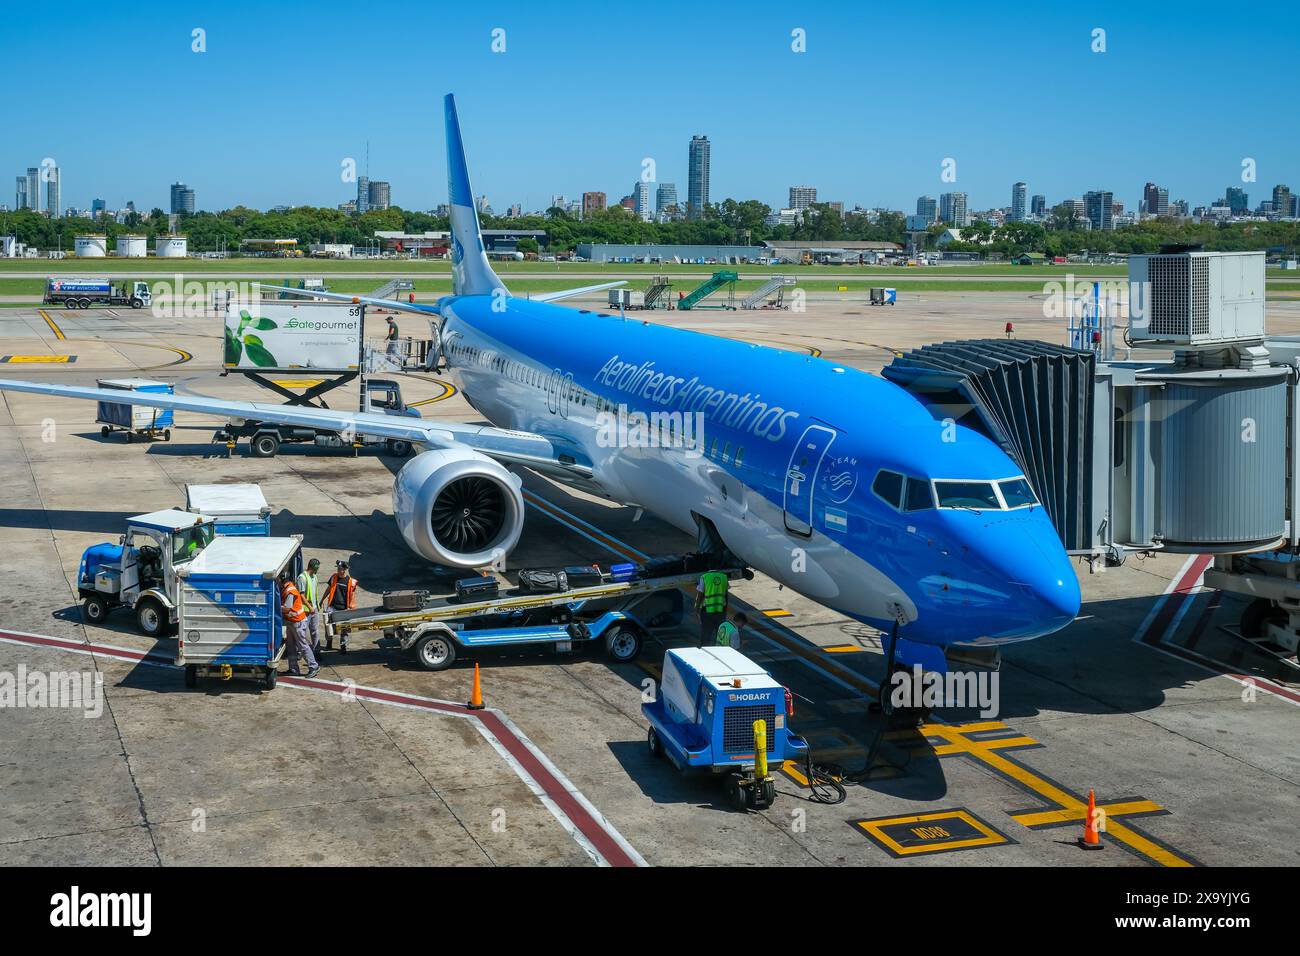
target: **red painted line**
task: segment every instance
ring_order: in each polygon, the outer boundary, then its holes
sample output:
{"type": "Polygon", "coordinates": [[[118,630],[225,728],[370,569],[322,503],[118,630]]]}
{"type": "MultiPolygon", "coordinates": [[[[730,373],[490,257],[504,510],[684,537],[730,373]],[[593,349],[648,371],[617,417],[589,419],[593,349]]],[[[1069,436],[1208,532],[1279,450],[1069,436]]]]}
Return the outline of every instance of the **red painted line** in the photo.
{"type": "MultiPolygon", "coordinates": [[[[478,721],[497,740],[604,859],[610,866],[635,867],[638,863],[570,790],[556,777],[533,749],[519,737],[498,712],[491,710],[473,710],[469,707],[396,692],[355,686],[338,682],[282,674],[278,681],[293,686],[336,693],[348,693],[358,698],[468,717],[478,721]]],[[[155,654],[79,641],[0,630],[0,638],[17,643],[62,650],[97,654],[123,661],[175,666],[171,659],[155,654]]]]}
{"type": "MultiPolygon", "coordinates": [[[[1243,684],[1248,684],[1300,705],[1300,693],[1264,677],[1239,673],[1216,660],[1186,647],[1165,641],[1167,628],[1185,601],[1193,599],[1192,591],[1213,559],[1211,555],[1198,555],[1168,595],[1169,598],[1142,638],[1142,642],[1243,684]]],[[[1202,609],[1193,625],[1193,642],[1200,637],[1208,623],[1212,610],[1217,606],[1212,600],[1202,609]]]]}
{"type": "Polygon", "coordinates": [[[1188,567],[1171,592],[1166,595],[1167,599],[1160,611],[1142,638],[1142,642],[1153,645],[1162,645],[1166,630],[1213,559],[1211,555],[1201,554],[1188,567]]]}

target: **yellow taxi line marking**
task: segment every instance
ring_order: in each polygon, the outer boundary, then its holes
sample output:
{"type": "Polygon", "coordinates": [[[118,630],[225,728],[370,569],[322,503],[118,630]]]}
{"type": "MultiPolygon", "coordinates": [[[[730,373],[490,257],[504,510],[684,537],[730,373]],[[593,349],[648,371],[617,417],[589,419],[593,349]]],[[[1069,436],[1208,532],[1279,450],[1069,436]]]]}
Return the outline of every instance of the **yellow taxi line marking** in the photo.
{"type": "Polygon", "coordinates": [[[761,611],[765,616],[773,618],[793,616],[789,610],[778,608],[772,609],[765,609],[761,611]]]}
{"type": "MultiPolygon", "coordinates": [[[[1086,810],[1086,802],[996,751],[1000,749],[1037,745],[1036,741],[1024,735],[988,740],[971,740],[968,734],[991,730],[1009,729],[998,720],[956,726],[925,724],[916,731],[925,737],[940,737],[947,743],[932,747],[937,755],[963,754],[974,758],[1010,780],[1058,805],[1057,810],[1044,812],[1048,815],[1038,826],[1057,822],[1061,814],[1067,814],[1069,820],[1082,820],[1086,810]]],[[[1105,834],[1156,863],[1169,867],[1187,867],[1195,865],[1113,818],[1126,814],[1161,812],[1164,808],[1150,801],[1140,800],[1112,805],[1106,812],[1105,834]]],[[[1039,815],[1039,810],[1013,817],[1022,823],[1021,817],[1039,815]]]]}
{"type": "Polygon", "coordinates": [[[37,310],[43,319],[56,336],[57,340],[65,340],[66,336],[45,310],[37,310]]]}
{"type": "Polygon", "coordinates": [[[64,364],[74,362],[77,356],[63,355],[5,355],[0,358],[0,363],[15,364],[64,364]]]}
{"type": "Polygon", "coordinates": [[[857,645],[846,644],[844,645],[823,646],[822,650],[827,653],[855,653],[864,652],[865,649],[857,645]]]}
{"type": "Polygon", "coordinates": [[[457,388],[449,383],[439,382],[438,384],[442,386],[444,390],[442,394],[415,402],[409,403],[407,407],[419,407],[430,404],[443,401],[451,397],[457,393],[457,388]]]}
{"type": "MultiPolygon", "coordinates": [[[[1084,819],[1086,807],[1078,809],[1073,808],[1012,814],[1012,818],[1026,827],[1033,827],[1080,821],[1084,819]]],[[[1159,813],[1164,808],[1150,800],[1136,800],[1119,803],[1097,804],[1105,811],[1107,816],[1116,815],[1128,815],[1142,813],[1159,813]]]]}

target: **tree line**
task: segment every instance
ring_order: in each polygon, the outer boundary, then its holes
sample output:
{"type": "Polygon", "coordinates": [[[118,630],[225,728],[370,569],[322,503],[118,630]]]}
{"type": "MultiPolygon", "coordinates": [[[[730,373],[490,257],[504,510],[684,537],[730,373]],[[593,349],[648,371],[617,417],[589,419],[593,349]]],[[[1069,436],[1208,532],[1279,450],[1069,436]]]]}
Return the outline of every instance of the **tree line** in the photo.
{"type": "MultiPolygon", "coordinates": [[[[584,242],[630,244],[725,244],[756,245],[766,240],[838,241],[853,240],[907,242],[905,215],[888,211],[872,217],[857,211],[842,215],[827,204],[810,206],[799,223],[770,226],[765,222],[772,209],[760,201],[727,199],[707,207],[700,218],[648,223],[621,205],[579,219],[556,207],[539,216],[513,217],[483,216],[483,227],[546,231],[549,252],[567,252],[584,242]]],[[[1014,257],[1029,252],[1061,257],[1087,251],[1097,253],[1151,253],[1170,243],[1201,245],[1210,250],[1263,250],[1294,254],[1300,241],[1300,221],[1196,223],[1166,219],[1149,220],[1111,231],[1088,231],[1066,206],[1055,209],[1046,223],[1011,222],[998,226],[979,220],[962,229],[962,241],[945,245],[945,249],[1014,257]]],[[[303,206],[280,211],[262,211],[240,206],[228,210],[179,215],[178,232],[189,237],[191,252],[237,251],[243,239],[296,238],[302,248],[313,243],[340,243],[363,247],[373,244],[375,231],[425,232],[449,229],[448,217],[394,207],[351,215],[332,208],[303,206]]],[[[76,235],[106,234],[111,244],[119,234],[167,235],[169,217],[159,208],[147,214],[131,213],[124,223],[83,218],[49,219],[29,209],[0,214],[0,235],[15,235],[19,241],[44,251],[58,249],[71,253],[76,235]]],[[[926,233],[926,245],[932,249],[945,226],[935,225],[926,233]]],[[[520,249],[535,251],[534,243],[523,242],[520,249]]]]}

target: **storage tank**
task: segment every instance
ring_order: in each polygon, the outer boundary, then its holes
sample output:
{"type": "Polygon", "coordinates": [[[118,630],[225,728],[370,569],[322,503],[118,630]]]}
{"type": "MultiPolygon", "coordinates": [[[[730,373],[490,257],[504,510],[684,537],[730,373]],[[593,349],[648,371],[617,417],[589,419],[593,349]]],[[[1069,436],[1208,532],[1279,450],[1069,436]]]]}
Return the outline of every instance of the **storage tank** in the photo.
{"type": "Polygon", "coordinates": [[[183,258],[188,256],[188,240],[186,236],[157,236],[155,242],[155,253],[157,257],[168,258],[183,258]]]}
{"type": "Polygon", "coordinates": [[[75,236],[74,243],[74,255],[79,258],[102,258],[107,256],[107,237],[102,235],[75,236]]]}
{"type": "Polygon", "coordinates": [[[121,235],[116,238],[116,253],[119,257],[142,258],[147,256],[147,237],[139,235],[121,235]]]}
{"type": "Polygon", "coordinates": [[[1171,376],[1166,382],[1161,399],[1159,436],[1161,471],[1159,532],[1168,551],[1249,550],[1273,545],[1285,533],[1286,371],[1275,368],[1256,371],[1232,370],[1198,371],[1171,376]]]}

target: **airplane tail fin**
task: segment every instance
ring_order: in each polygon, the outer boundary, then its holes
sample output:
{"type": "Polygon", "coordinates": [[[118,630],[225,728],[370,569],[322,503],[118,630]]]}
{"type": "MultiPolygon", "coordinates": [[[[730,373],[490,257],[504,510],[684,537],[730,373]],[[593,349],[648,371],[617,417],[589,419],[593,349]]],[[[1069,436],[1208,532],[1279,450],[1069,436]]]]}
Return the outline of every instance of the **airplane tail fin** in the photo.
{"type": "Polygon", "coordinates": [[[486,255],[473,196],[470,186],[464,150],[454,96],[447,93],[445,100],[446,143],[448,168],[448,185],[452,247],[451,252],[453,267],[453,295],[488,295],[499,289],[508,294],[503,283],[493,270],[486,255]]]}

